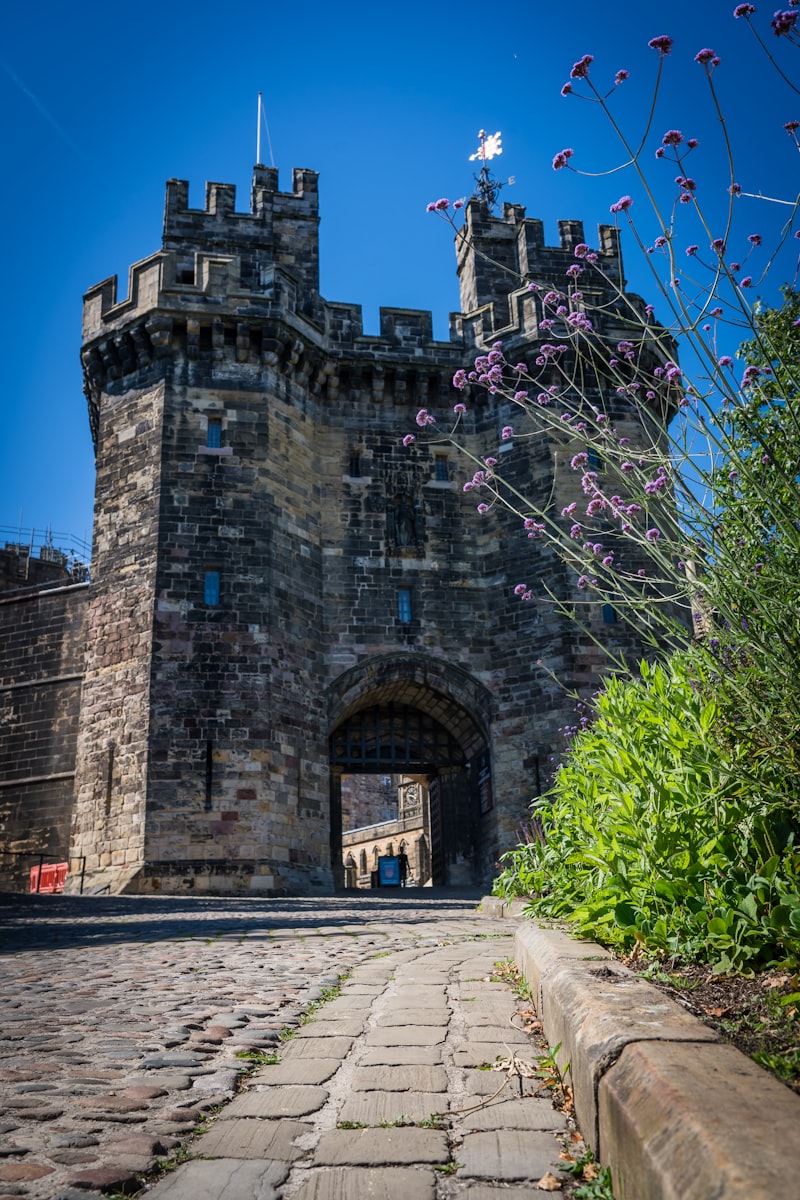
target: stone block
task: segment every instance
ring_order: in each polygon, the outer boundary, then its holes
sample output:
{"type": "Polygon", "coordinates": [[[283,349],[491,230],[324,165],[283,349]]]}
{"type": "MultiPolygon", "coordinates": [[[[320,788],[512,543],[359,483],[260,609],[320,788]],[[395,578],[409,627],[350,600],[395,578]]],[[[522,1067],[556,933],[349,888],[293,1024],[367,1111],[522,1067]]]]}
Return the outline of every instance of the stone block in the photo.
{"type": "Polygon", "coordinates": [[[243,1117],[273,1118],[284,1117],[290,1118],[304,1116],[316,1111],[324,1105],[328,1098],[329,1093],[324,1088],[316,1086],[286,1086],[273,1087],[263,1090],[249,1090],[235,1098],[220,1114],[220,1120],[243,1117]]]}
{"type": "Polygon", "coordinates": [[[704,1200],[717,1196],[726,1200],[800,1200],[800,1098],[730,1045],[643,1041],[626,1047],[600,1082],[598,1098],[601,1161],[611,1165],[615,1198],[619,1200],[704,1200]]]}
{"type": "Polygon", "coordinates": [[[314,1166],[361,1166],[441,1164],[448,1160],[448,1148],[446,1134],[437,1130],[396,1127],[398,1128],[344,1130],[340,1129],[324,1133],[314,1153],[314,1166]]]}
{"type": "Polygon", "coordinates": [[[278,1200],[279,1193],[276,1189],[283,1183],[288,1174],[288,1164],[283,1162],[218,1158],[185,1163],[154,1185],[147,1195],[155,1200],[219,1200],[222,1196],[232,1200],[278,1200]]]}
{"type": "Polygon", "coordinates": [[[458,1152],[458,1161],[462,1164],[457,1173],[458,1180],[472,1178],[508,1182],[527,1180],[536,1181],[548,1172],[556,1174],[559,1166],[559,1145],[551,1133],[514,1130],[501,1130],[467,1134],[458,1152]]]}
{"type": "Polygon", "coordinates": [[[378,1126],[385,1122],[403,1121],[411,1123],[427,1120],[432,1114],[446,1112],[449,1106],[447,1096],[440,1093],[406,1092],[381,1092],[372,1091],[352,1094],[345,1102],[339,1114],[339,1121],[378,1126]]]}
{"type": "MultiPolygon", "coordinates": [[[[577,1120],[586,1141],[596,1153],[599,1143],[596,1099],[599,1082],[607,1069],[617,1060],[625,1046],[644,1040],[691,1043],[715,1042],[715,1033],[652,985],[621,966],[574,962],[554,966],[542,979],[542,1000],[541,1017],[547,1042],[552,1046],[558,1045],[557,1062],[573,1087],[577,1120]]],[[[697,1047],[693,1045],[684,1052],[689,1058],[697,1047]]]]}
{"type": "Polygon", "coordinates": [[[331,1169],[325,1168],[311,1174],[294,1195],[293,1200],[412,1200],[435,1200],[435,1174],[432,1170],[401,1167],[348,1167],[331,1169]]]}
{"type": "Polygon", "coordinates": [[[201,1138],[192,1143],[191,1152],[195,1157],[210,1158],[274,1159],[292,1163],[304,1153],[296,1144],[296,1139],[312,1131],[312,1126],[295,1120],[281,1119],[271,1121],[246,1118],[217,1121],[201,1138]]]}
{"type": "Polygon", "coordinates": [[[526,921],[516,931],[514,940],[516,964],[530,987],[536,1007],[540,1011],[542,978],[554,967],[566,961],[608,960],[612,957],[610,952],[595,943],[576,939],[562,930],[543,926],[534,921],[526,921]]]}

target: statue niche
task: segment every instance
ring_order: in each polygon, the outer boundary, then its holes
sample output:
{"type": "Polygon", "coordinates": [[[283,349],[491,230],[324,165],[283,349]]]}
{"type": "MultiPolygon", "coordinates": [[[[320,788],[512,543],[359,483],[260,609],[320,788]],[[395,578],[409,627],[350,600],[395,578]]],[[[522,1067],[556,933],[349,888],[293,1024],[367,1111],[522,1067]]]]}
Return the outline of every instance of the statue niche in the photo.
{"type": "Polygon", "coordinates": [[[411,494],[407,492],[397,492],[389,501],[387,507],[387,548],[390,553],[423,553],[424,535],[421,502],[415,504],[411,494]]]}

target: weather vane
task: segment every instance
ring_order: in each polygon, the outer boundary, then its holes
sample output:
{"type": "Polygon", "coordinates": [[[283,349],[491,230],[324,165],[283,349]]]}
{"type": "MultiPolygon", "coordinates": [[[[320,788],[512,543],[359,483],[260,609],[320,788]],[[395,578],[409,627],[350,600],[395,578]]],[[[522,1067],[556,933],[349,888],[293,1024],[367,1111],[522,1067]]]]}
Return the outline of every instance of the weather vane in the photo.
{"type": "MultiPolygon", "coordinates": [[[[502,154],[501,135],[500,131],[488,135],[485,130],[480,130],[478,135],[480,140],[480,144],[478,150],[468,158],[472,162],[478,160],[482,163],[479,174],[474,176],[477,186],[475,194],[478,199],[486,203],[491,211],[497,203],[498,194],[504,184],[493,177],[487,162],[502,154]]],[[[515,178],[511,177],[507,180],[507,184],[512,184],[515,178]]]]}

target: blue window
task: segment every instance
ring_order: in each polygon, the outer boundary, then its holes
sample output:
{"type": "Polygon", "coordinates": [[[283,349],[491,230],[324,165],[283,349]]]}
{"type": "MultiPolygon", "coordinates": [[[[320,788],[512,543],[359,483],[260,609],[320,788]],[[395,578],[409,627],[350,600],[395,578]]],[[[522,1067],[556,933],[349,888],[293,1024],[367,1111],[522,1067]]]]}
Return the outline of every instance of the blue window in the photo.
{"type": "Polygon", "coordinates": [[[217,606],[220,602],[220,584],[221,574],[219,570],[209,570],[204,573],[204,604],[211,606],[217,606]]]}
{"type": "Polygon", "coordinates": [[[403,623],[407,623],[411,621],[412,615],[411,589],[405,588],[397,588],[397,613],[399,621],[403,623]]]}
{"type": "Polygon", "coordinates": [[[438,481],[446,481],[449,479],[448,460],[447,455],[436,455],[435,460],[435,479],[438,481]]]}
{"type": "Polygon", "coordinates": [[[209,418],[207,425],[207,446],[210,448],[221,448],[221,443],[222,423],[220,418],[209,418]]]}
{"type": "Polygon", "coordinates": [[[617,615],[613,606],[613,605],[607,603],[602,605],[602,615],[603,623],[608,624],[616,623],[617,619],[617,615]]]}
{"type": "Polygon", "coordinates": [[[598,452],[595,448],[589,447],[587,454],[587,466],[589,470],[596,471],[600,471],[600,457],[598,452]]]}

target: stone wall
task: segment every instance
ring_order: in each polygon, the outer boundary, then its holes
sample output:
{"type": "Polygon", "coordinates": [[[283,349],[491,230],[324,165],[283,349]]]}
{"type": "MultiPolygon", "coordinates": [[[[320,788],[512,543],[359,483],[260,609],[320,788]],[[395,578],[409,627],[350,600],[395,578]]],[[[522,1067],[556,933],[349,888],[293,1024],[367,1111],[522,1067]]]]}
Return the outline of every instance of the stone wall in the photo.
{"type": "Polygon", "coordinates": [[[38,865],[40,853],[45,855],[45,863],[68,858],[77,732],[86,630],[87,585],[74,585],[43,591],[25,591],[0,595],[0,735],[0,885],[3,890],[27,890],[30,867],[38,865]]]}

